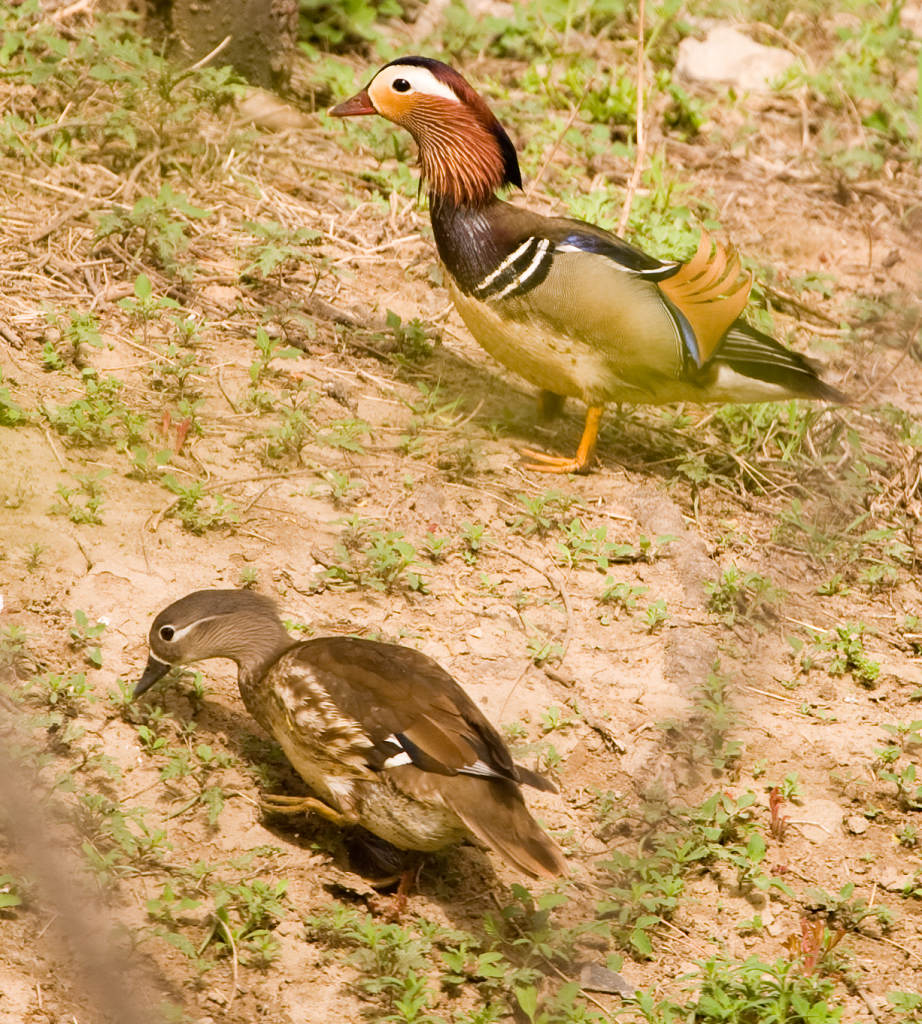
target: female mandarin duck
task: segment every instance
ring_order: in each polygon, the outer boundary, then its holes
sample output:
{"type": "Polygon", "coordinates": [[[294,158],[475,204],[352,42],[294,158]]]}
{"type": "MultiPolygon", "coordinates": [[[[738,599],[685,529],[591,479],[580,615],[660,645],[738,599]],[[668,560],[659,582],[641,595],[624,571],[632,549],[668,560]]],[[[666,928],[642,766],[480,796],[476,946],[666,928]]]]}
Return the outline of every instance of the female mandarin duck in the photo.
{"type": "Polygon", "coordinates": [[[312,811],[339,825],[359,825],[402,850],[433,851],[474,836],[530,877],[554,877],[567,873],[563,853],[530,816],[521,794],[520,783],[554,792],[548,780],[514,763],[502,738],[453,678],[429,657],[408,647],[350,637],[327,637],[298,642],[289,637],[270,598],[245,590],[208,590],[191,593],[158,614],[149,633],[150,657],[133,696],[139,697],[173,667],[209,658],[228,658],[237,662],[239,690],[247,710],[281,746],[292,765],[317,797],[263,796],[266,809],[288,813],[312,811]]]}
{"type": "Polygon", "coordinates": [[[602,228],[575,219],[542,216],[499,200],[495,192],[507,186],[522,187],[514,144],[479,95],[456,70],[434,59],[407,56],[382,67],[367,87],[329,112],[336,116],[379,114],[410,131],[418,145],[422,174],[428,186],[432,229],[455,305],[474,338],[499,361],[548,393],[549,407],[572,395],[588,405],[584,432],[575,458],[558,458],[528,451],[532,468],[553,472],[586,472],[605,403],[758,402],[792,397],[842,401],[842,394],[820,380],[809,362],[738,318],[748,300],[752,279],[742,271],[738,257],[703,236],[697,253],[688,263],[658,261],[602,228]]]}

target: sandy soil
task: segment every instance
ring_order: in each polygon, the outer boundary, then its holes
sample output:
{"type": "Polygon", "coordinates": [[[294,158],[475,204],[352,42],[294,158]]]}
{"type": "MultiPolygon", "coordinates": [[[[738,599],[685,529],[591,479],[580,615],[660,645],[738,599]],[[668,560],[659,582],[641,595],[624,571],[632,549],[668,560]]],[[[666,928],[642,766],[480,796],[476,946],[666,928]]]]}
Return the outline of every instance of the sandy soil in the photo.
{"type": "MultiPolygon", "coordinates": [[[[874,774],[883,724],[917,719],[922,668],[904,616],[920,613],[913,523],[919,504],[919,447],[902,440],[884,404],[918,418],[922,382],[917,338],[909,352],[899,319],[922,281],[922,262],[904,180],[848,185],[818,168],[794,146],[797,113],[753,99],[745,114],[763,127],[745,145],[666,143],[666,156],[693,189],[712,197],[725,233],[745,253],[776,269],[774,287],[792,293],[789,279],[808,270],[835,274],[830,296],[804,293],[802,300],[815,314],[777,301],[777,331],[825,364],[828,377],[856,398],[854,408],[824,411],[808,429],[816,458],[785,465],[770,442],[733,453],[709,411],[686,408],[683,424],[654,410],[609,410],[593,473],[555,481],[522,469],[516,448],[571,451],[582,427],[576,407],[550,426],[538,422],[533,395],[490,362],[430,282],[436,269],[426,216],[409,196],[388,193],[378,185],[398,164],[363,145],[353,153],[315,117],[307,129],[254,135],[205,185],[175,184],[214,216],[190,227],[191,283],[173,290],[182,311],[196,316],[195,365],[182,394],[202,402],[168,472],[233,501],[239,521],[196,536],[176,518],[175,496],[152,478],[130,477],[131,460],[115,443],[81,448],[40,411],[64,405],[85,394],[78,366],[48,373],[41,348],[50,339],[47,310],[93,310],[99,319],[103,346],[82,346],[80,362],[123,382],[123,403],[148,417],[150,447],[176,448],[183,416],[159,351],[176,339],[169,315],[133,320],[117,301],[129,296],[143,253],[95,244],[92,209],[80,197],[104,196],[120,184],[108,169],[78,162],[49,167],[2,158],[0,369],[28,424],[0,428],[0,576],[3,626],[23,627],[28,655],[9,659],[8,690],[22,696],[22,680],[46,672],[85,672],[92,698],[32,735],[43,751],[42,780],[72,779],[52,796],[34,795],[69,844],[79,793],[103,794],[123,809],[146,807],[145,827],[164,830],[163,854],[112,866],[104,891],[84,875],[88,920],[98,898],[106,918],[131,937],[143,980],[138,984],[183,1007],[189,1020],[357,1021],[373,1011],[349,984],[356,975],[301,922],[335,899],[380,911],[380,903],[351,869],[335,828],[263,818],[255,802],[264,775],[297,791],[297,783],[243,712],[230,665],[203,665],[204,697],[195,699],[187,676],[155,694],[165,713],[155,730],[180,750],[200,743],[227,757],[209,778],[225,795],[213,825],[191,779],[161,780],[164,757],[144,749],[149,710],[121,710],[107,695],[139,677],[151,618],[163,605],[193,589],[253,583],[312,633],[359,632],[409,644],[439,659],[496,723],[520,723],[521,756],[553,770],[559,795],[534,794],[528,802],[570,853],[577,883],[599,880],[598,862],[612,846],[636,850],[646,808],[694,802],[719,789],[737,798],[750,789],[767,844],[765,867],[796,895],[740,892],[724,864],[688,876],[687,890],[669,926],[657,930],[652,961],[628,956],[622,971],[631,983],[676,992],[675,982],[699,956],[784,956],[784,940],[799,935],[811,886],[838,894],[844,885],[872,906],[892,909],[888,930],[872,917],[844,938],[850,984],[838,987],[848,1020],[891,1020],[884,994],[918,988],[922,965],[919,846],[894,838],[919,825],[892,786],[874,774]],[[153,935],[147,904],[171,877],[165,865],[211,864],[225,877],[287,882],[286,914],[274,930],[279,956],[267,968],[219,957],[199,979],[187,955],[153,935]],[[425,591],[338,585],[324,577],[352,515],[403,533],[417,551],[425,591]],[[635,547],[641,538],[672,537],[639,559],[600,570],[560,555],[564,528],[522,534],[523,496],[535,498],[553,487],[575,502],[562,517],[635,547]],[[797,498],[816,523],[843,530],[859,514],[867,517],[849,536],[892,528],[908,550],[885,587],[863,583],[858,548],[842,543],[824,561],[777,527],[797,498]],[[306,225],[322,232],[309,263],[292,263],[270,281],[242,280],[244,219],[306,225]],[[830,675],[831,655],[818,653],[808,672],[789,644],[862,621],[867,655],[881,664],[871,687],[849,673],[830,675]],[[706,584],[731,565],[762,575],[787,596],[730,624],[709,609],[706,584]],[[78,524],[49,512],[78,475],[106,472],[100,525],[78,524]],[[260,324],[298,352],[266,373],[272,408],[261,412],[247,400],[260,324]],[[418,362],[394,359],[386,311],[438,325],[434,353],[418,362]],[[309,408],[311,428],[299,453],[271,458],[270,437],[286,401],[309,408]],[[70,640],[75,611],[105,622],[99,668],[70,640]],[[784,838],[771,835],[768,789],[796,773],[784,838]],[[838,332],[839,322],[856,322],[855,300],[893,295],[891,311],[867,330],[838,332]],[[702,687],[718,662],[729,719],[723,732],[702,703],[702,687]],[[355,417],[365,423],[357,451],[324,443],[332,424],[355,417]],[[607,579],[647,590],[621,613],[599,599],[607,579]],[[861,489],[849,472],[856,459],[847,432],[864,438],[873,484],[861,489]],[[679,467],[690,452],[723,469],[695,486],[679,467]],[[596,816],[598,791],[612,793],[620,824],[607,827],[596,816]],[[425,555],[426,534],[448,538],[447,553],[437,561],[425,555]],[[721,773],[715,768],[715,743],[742,746],[721,773]],[[556,645],[554,656],[537,665],[529,637],[556,645]],[[465,546],[467,524],[483,524],[480,553],[465,546]],[[665,601],[666,621],[648,628],[646,607],[665,601]],[[345,498],[336,498],[333,471],[357,483],[345,498]],[[764,928],[755,935],[737,927],[758,912],[764,928]],[[842,588],[818,593],[839,572],[842,588]]],[[[94,1020],[51,893],[28,886],[23,906],[0,914],[0,1022],[94,1020]]],[[[494,858],[463,847],[430,860],[404,916],[475,931],[519,878],[494,858]]],[[[574,888],[562,916],[569,924],[593,915],[595,895],[574,888]]],[[[187,933],[208,936],[206,907],[188,911],[187,933]]],[[[14,874],[29,874],[8,836],[2,861],[14,874]]],[[[34,694],[12,706],[39,715],[56,710],[34,694]]],[[[143,264],[160,296],[171,286],[157,268],[143,264]]],[[[205,126],[212,139],[229,130],[217,115],[205,126]]],[[[92,843],[92,825],[84,819],[80,841],[92,843]]]]}

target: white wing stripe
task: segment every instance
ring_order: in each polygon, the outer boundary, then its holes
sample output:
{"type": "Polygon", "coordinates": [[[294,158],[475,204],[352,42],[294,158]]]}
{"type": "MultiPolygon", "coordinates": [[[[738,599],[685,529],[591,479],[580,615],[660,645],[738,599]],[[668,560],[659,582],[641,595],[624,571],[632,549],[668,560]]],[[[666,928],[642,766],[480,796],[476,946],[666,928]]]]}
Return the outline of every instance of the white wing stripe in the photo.
{"type": "Polygon", "coordinates": [[[501,299],[511,292],[519,288],[536,272],[547,255],[550,244],[549,240],[543,238],[538,246],[534,257],[528,266],[518,277],[513,279],[508,285],[491,298],[495,300],[501,299]]]}
{"type": "Polygon", "coordinates": [[[661,262],[658,266],[645,270],[634,269],[603,253],[597,253],[589,249],[585,249],[570,243],[560,243],[555,246],[555,253],[580,253],[588,255],[599,255],[608,260],[609,264],[615,269],[641,277],[647,276],[657,278],[662,277],[665,272],[678,268],[682,264],[678,261],[671,261],[661,262]]]}
{"type": "Polygon", "coordinates": [[[502,776],[494,769],[482,760],[478,759],[477,761],[465,766],[460,769],[460,774],[486,778],[501,778],[502,776]]]}
{"type": "Polygon", "coordinates": [[[402,751],[386,759],[383,763],[382,768],[387,769],[405,765],[412,764],[412,759],[406,751],[402,751]]]}
{"type": "MultiPolygon", "coordinates": [[[[508,256],[473,289],[476,291],[481,291],[487,289],[492,282],[499,276],[525,252],[533,242],[533,238],[530,237],[508,256]]],[[[543,244],[547,245],[546,240],[543,244]]]]}

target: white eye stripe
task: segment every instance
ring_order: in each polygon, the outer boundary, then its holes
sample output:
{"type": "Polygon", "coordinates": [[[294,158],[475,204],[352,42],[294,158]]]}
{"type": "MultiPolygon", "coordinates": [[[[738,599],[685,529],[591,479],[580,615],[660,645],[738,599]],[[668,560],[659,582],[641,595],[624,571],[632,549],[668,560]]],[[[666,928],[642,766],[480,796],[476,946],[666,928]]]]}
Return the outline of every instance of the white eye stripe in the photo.
{"type": "Polygon", "coordinates": [[[194,628],[206,622],[211,621],[219,616],[210,616],[205,618],[199,619],[183,627],[177,629],[166,624],[158,630],[158,635],[163,628],[170,628],[174,630],[169,640],[163,642],[175,643],[181,641],[194,628]]]}
{"type": "Polygon", "coordinates": [[[404,79],[409,83],[412,91],[431,96],[436,96],[460,104],[459,98],[449,86],[437,78],[428,68],[410,65],[393,65],[383,69],[375,77],[368,89],[369,96],[377,109],[380,100],[384,99],[387,93],[391,92],[393,84],[397,79],[404,79]]]}

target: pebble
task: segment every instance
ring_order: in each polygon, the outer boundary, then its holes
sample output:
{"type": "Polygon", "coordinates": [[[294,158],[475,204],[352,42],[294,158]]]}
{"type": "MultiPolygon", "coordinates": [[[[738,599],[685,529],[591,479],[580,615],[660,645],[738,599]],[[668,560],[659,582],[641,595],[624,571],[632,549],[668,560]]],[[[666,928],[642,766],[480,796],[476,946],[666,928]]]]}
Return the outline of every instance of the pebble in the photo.
{"type": "Polygon", "coordinates": [[[703,42],[690,37],[681,40],[676,68],[679,75],[691,80],[728,83],[744,91],[770,92],[772,83],[795,61],[794,55],[783,49],[759,44],[734,28],[725,25],[712,28],[703,42]]]}
{"type": "Polygon", "coordinates": [[[889,892],[902,892],[915,885],[915,876],[911,873],[905,872],[901,872],[893,865],[887,865],[882,868],[878,877],[878,882],[881,887],[889,892]]]}
{"type": "Polygon", "coordinates": [[[843,809],[833,801],[825,799],[817,799],[805,803],[792,823],[797,825],[802,834],[808,841],[820,845],[827,843],[830,836],[835,834],[842,824],[843,818],[843,809]]]}
{"type": "Polygon", "coordinates": [[[850,815],[845,819],[845,824],[849,832],[856,835],[864,834],[868,830],[869,826],[867,819],[859,815],[850,815]]]}

